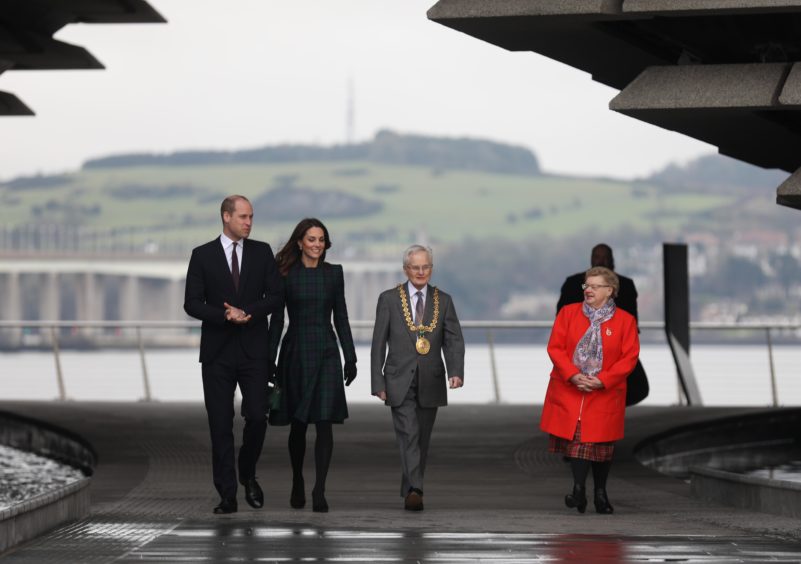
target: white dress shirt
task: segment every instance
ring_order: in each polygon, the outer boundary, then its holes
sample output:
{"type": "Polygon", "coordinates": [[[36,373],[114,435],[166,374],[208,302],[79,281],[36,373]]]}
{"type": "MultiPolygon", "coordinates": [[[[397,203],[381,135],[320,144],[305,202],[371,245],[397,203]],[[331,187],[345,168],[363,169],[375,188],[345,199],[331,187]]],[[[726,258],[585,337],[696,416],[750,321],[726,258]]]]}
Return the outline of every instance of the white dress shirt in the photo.
{"type": "MultiPolygon", "coordinates": [[[[230,271],[232,272],[232,259],[233,245],[234,241],[232,240],[223,233],[220,238],[230,271]]],[[[239,240],[237,243],[237,255],[240,273],[242,272],[243,260],[243,254],[242,250],[243,244],[243,240],[239,240]]]]}
{"type": "Polygon", "coordinates": [[[407,281],[407,291],[410,298],[411,311],[414,323],[418,325],[422,324],[422,320],[418,320],[414,319],[414,312],[416,311],[417,303],[417,299],[422,299],[423,303],[423,310],[425,313],[425,307],[427,292],[428,285],[424,286],[420,291],[413,285],[411,281],[407,281]],[[422,297],[417,297],[415,293],[419,291],[422,292],[422,297]]]}

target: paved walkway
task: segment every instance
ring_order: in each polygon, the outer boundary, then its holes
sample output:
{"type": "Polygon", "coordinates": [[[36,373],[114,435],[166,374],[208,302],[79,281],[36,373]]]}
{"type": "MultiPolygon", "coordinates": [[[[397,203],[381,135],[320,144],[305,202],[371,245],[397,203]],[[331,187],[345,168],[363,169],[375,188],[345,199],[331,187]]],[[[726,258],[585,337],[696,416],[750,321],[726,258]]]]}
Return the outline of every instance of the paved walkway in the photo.
{"type": "MultiPolygon", "coordinates": [[[[330,514],[290,509],[288,502],[291,478],[286,449],[287,428],[270,428],[258,474],[266,495],[266,508],[254,511],[240,498],[240,512],[226,517],[210,513],[217,500],[211,481],[209,444],[204,409],[200,404],[157,403],[149,404],[0,402],[0,409],[21,413],[66,427],[86,437],[99,452],[99,464],[91,487],[92,511],[87,520],[60,528],[3,556],[6,563],[91,562],[278,562],[311,560],[321,562],[436,562],[469,561],[504,562],[570,561],[801,562],[801,530],[796,520],[708,504],[689,497],[689,485],[640,466],[630,455],[635,444],[650,435],[677,425],[754,410],[741,409],[637,408],[629,409],[626,439],[619,444],[609,484],[610,497],[617,511],[613,516],[596,515],[590,506],[584,516],[564,507],[563,498],[571,483],[567,466],[547,451],[547,438],[536,430],[539,408],[518,406],[452,406],[441,410],[434,433],[423,513],[404,512],[398,492],[398,458],[388,409],[380,405],[357,405],[351,407],[351,420],[335,428],[335,452],[327,490],[330,514]]],[[[313,428],[310,432],[306,479],[309,490],[313,481],[313,428]]]]}

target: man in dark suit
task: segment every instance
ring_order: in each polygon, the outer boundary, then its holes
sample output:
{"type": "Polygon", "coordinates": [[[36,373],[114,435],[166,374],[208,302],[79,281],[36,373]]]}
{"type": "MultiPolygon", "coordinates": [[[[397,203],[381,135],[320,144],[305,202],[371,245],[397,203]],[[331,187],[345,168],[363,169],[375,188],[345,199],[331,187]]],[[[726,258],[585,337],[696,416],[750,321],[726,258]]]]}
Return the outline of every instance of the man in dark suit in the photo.
{"type": "MultiPolygon", "coordinates": [[[[570,276],[566,279],[561,288],[560,295],[556,308],[557,313],[566,305],[584,301],[584,292],[582,286],[585,279],[585,273],[581,272],[570,276]]],[[[645,399],[649,392],[647,377],[639,360],[627,381],[627,392],[626,405],[633,405],[645,399]]],[[[616,306],[629,313],[638,321],[637,300],[637,291],[632,279],[616,273],[618,277],[620,285],[618,296],[614,298],[616,306]]],[[[610,246],[602,243],[593,247],[591,254],[591,267],[602,266],[614,271],[614,261],[613,252],[610,246]]]]}
{"type": "Polygon", "coordinates": [[[409,280],[379,295],[371,351],[371,375],[372,393],[391,407],[397,442],[401,456],[402,476],[400,493],[406,510],[418,511],[423,509],[423,482],[430,439],[438,407],[447,405],[447,384],[452,390],[463,386],[465,347],[460,325],[451,297],[439,289],[428,284],[434,267],[431,248],[413,244],[404,254],[403,267],[409,280]]]}
{"type": "Polygon", "coordinates": [[[193,250],[187,273],[184,310],[191,316],[202,320],[200,351],[204,396],[211,436],[213,465],[213,481],[222,501],[213,509],[216,514],[237,512],[237,479],[233,430],[235,388],[239,385],[242,397],[242,414],[245,420],[243,440],[238,459],[239,482],[244,485],[246,502],[254,508],[263,507],[263,493],[255,477],[256,464],[261,453],[267,425],[268,387],[271,365],[268,359],[268,315],[283,307],[282,284],[271,248],[268,244],[248,239],[252,226],[253,212],[251,204],[244,196],[231,195],[221,203],[223,231],[221,236],[193,250]]]}

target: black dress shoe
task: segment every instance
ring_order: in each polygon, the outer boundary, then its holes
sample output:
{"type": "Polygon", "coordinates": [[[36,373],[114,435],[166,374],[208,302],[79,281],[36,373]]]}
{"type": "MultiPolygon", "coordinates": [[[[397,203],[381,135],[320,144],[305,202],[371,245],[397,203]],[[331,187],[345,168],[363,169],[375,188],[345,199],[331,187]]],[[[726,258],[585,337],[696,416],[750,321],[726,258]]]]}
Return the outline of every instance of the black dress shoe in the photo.
{"type": "Polygon", "coordinates": [[[587,504],[585,486],[578,484],[574,484],[572,493],[565,496],[565,505],[570,508],[577,508],[579,513],[585,513],[587,504]]]}
{"type": "Polygon", "coordinates": [[[220,502],[213,510],[213,514],[228,514],[237,512],[238,508],[236,499],[232,498],[222,498],[220,502]]]}
{"type": "Polygon", "coordinates": [[[329,511],[329,507],[323,493],[316,490],[312,490],[313,511],[316,512],[326,513],[329,511]]]}
{"type": "Polygon", "coordinates": [[[255,476],[242,482],[245,488],[245,500],[251,507],[259,509],[263,507],[264,501],[264,497],[263,492],[255,478],[255,476]]]}
{"type": "Polygon", "coordinates": [[[300,509],[304,507],[306,502],[305,493],[305,485],[302,477],[297,480],[293,480],[293,484],[290,499],[290,504],[292,508],[300,509]]]}
{"type": "Polygon", "coordinates": [[[424,508],[422,491],[415,488],[411,488],[407,494],[404,500],[404,509],[408,511],[423,511],[424,508]]]}
{"type": "Polygon", "coordinates": [[[613,514],[614,509],[608,499],[607,493],[605,489],[596,489],[594,492],[594,502],[595,508],[597,513],[602,514],[613,514]]]}

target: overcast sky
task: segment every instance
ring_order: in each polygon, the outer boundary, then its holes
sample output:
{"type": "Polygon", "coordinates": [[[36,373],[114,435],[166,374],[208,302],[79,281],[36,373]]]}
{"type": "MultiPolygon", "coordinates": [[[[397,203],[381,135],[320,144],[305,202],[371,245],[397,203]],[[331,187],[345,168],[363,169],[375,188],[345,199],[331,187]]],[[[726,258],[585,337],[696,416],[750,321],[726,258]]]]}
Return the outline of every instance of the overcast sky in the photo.
{"type": "Polygon", "coordinates": [[[73,170],[88,158],[123,152],[165,152],[187,149],[238,149],[280,143],[343,143],[345,139],[349,79],[354,87],[356,140],[367,140],[383,127],[406,133],[486,138],[525,146],[535,151],[546,172],[631,178],[647,174],[667,164],[714,152],[716,148],[609,111],[607,102],[618,92],[592,81],[590,75],[530,52],[511,53],[427,20],[426,12],[435,0],[149,0],[170,23],[159,25],[70,25],[59,32],[55,38],[87,48],[107,67],[102,71],[10,71],[0,76],[0,89],[16,94],[38,114],[34,117],[1,118],[4,133],[0,138],[0,178],[73,170]]]}

